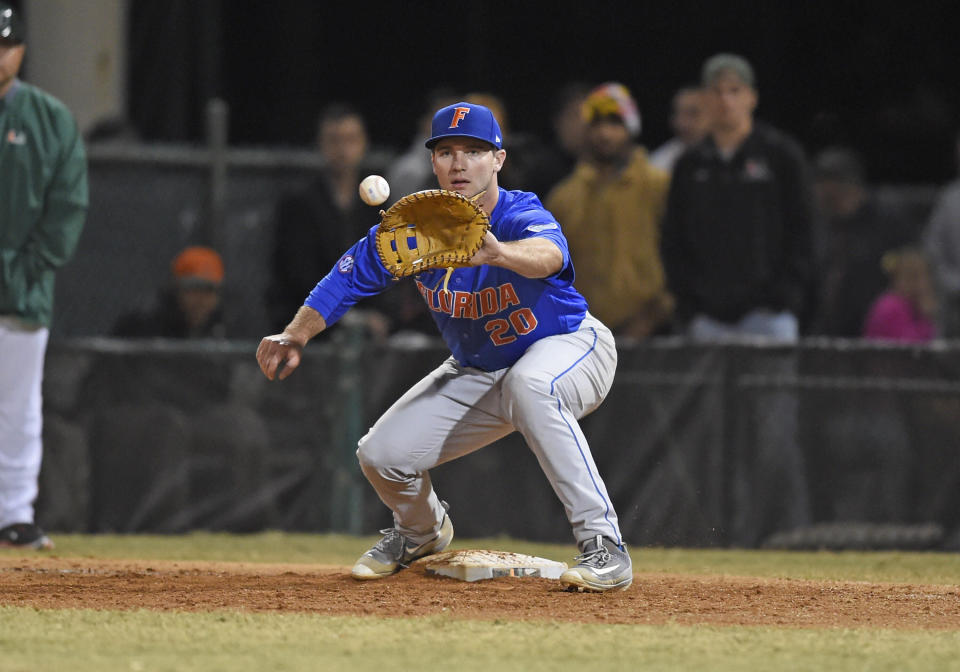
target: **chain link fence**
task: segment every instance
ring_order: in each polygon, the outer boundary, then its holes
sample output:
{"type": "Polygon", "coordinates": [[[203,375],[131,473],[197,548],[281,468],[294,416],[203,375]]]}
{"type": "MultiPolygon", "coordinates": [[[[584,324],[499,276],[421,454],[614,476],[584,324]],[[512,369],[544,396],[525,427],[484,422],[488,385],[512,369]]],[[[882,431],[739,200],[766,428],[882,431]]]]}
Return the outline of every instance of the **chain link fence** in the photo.
{"type": "MultiPolygon", "coordinates": [[[[960,544],[960,344],[923,348],[879,347],[857,342],[806,342],[797,347],[701,346],[665,339],[621,349],[618,373],[608,400],[582,424],[629,541],[638,545],[759,547],[863,545],[872,533],[887,546],[955,548],[960,544]]],[[[110,339],[54,341],[47,356],[45,452],[39,507],[40,522],[55,530],[176,532],[199,528],[240,531],[267,529],[370,532],[389,524],[390,516],[361,476],[354,454],[357,439],[402,392],[447,357],[442,347],[402,348],[370,345],[348,327],[335,327],[329,342],[310,344],[302,368],[281,384],[265,381],[254,360],[255,342],[127,342],[110,339]]],[[[530,539],[570,541],[563,510],[522,439],[517,434],[432,472],[437,493],[450,502],[460,534],[471,537],[507,534],[530,539]]]]}

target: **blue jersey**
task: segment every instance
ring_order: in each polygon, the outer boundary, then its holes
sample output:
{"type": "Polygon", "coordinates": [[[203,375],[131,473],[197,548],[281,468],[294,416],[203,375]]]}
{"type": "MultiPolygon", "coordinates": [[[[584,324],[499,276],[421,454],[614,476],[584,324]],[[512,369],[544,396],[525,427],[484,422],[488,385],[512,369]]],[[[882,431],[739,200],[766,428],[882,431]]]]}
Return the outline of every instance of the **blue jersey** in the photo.
{"type": "MultiPolygon", "coordinates": [[[[511,366],[520,358],[531,344],[544,337],[575,331],[585,317],[588,302],[573,286],[574,270],[566,240],[559,225],[534,194],[520,191],[508,191],[501,188],[496,206],[491,214],[491,232],[502,242],[538,237],[545,238],[555,243],[563,253],[563,267],[555,274],[543,279],[530,279],[504,268],[487,265],[454,269],[445,293],[442,287],[446,269],[431,269],[413,277],[452,355],[463,365],[491,371],[511,366]]],[[[368,234],[343,255],[335,267],[316,285],[305,303],[319,312],[328,326],[334,323],[358,300],[378,293],[392,286],[395,278],[383,267],[376,250],[374,225],[368,234]]]]}

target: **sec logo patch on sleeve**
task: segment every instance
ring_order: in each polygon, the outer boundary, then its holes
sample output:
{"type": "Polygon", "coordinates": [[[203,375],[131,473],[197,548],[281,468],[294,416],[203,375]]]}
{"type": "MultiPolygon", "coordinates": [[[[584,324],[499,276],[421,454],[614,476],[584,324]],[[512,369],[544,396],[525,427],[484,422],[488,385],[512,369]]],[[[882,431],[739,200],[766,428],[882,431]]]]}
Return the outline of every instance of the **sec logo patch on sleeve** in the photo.
{"type": "Polygon", "coordinates": [[[338,263],[338,269],[340,273],[347,274],[351,272],[354,265],[354,259],[352,255],[347,254],[340,259],[338,263]]]}

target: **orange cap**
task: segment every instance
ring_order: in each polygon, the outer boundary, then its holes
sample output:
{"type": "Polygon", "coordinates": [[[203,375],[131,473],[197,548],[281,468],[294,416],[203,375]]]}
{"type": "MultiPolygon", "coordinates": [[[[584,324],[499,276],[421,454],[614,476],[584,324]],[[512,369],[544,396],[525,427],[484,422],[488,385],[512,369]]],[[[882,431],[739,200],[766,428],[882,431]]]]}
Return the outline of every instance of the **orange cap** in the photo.
{"type": "Polygon", "coordinates": [[[218,285],[222,282],[224,275],[224,268],[222,260],[219,254],[211,248],[199,246],[194,246],[186,248],[178,254],[171,264],[172,273],[178,282],[197,282],[218,285]]]}

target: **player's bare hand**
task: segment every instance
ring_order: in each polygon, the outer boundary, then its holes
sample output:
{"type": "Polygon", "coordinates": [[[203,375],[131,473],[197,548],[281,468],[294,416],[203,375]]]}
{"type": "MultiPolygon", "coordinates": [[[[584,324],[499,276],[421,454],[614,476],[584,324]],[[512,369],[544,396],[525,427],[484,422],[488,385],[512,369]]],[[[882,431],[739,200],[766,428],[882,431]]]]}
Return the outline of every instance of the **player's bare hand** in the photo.
{"type": "Polygon", "coordinates": [[[302,357],[303,344],[295,340],[286,334],[277,334],[262,338],[257,350],[256,357],[261,370],[269,380],[277,379],[282,380],[289,376],[299,365],[302,357]]]}
{"type": "Polygon", "coordinates": [[[491,231],[486,231],[482,245],[470,260],[470,265],[474,266],[478,266],[486,264],[492,264],[502,256],[502,244],[491,231]]]}

